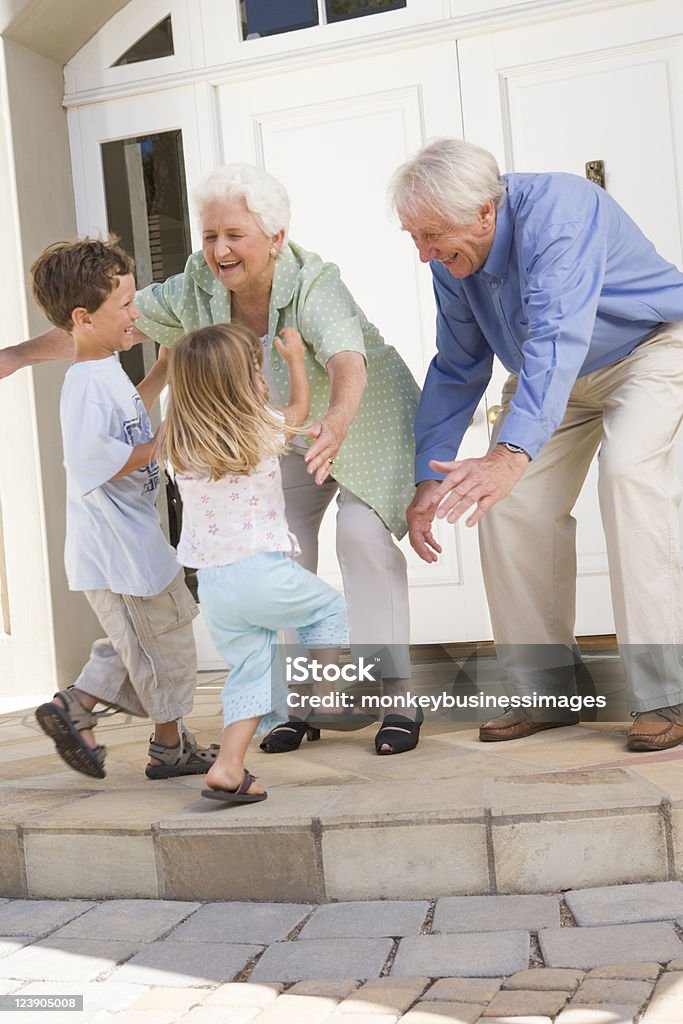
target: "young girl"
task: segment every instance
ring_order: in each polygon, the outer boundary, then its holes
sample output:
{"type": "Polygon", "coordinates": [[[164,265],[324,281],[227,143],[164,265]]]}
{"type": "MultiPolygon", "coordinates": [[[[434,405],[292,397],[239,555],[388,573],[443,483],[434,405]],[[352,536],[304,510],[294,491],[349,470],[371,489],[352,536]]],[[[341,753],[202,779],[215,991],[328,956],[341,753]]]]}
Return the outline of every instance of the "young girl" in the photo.
{"type": "Polygon", "coordinates": [[[263,801],[267,794],[243,766],[246,750],[257,729],[260,736],[286,717],[286,690],[272,650],[278,629],[296,627],[302,645],[319,650],[337,648],[348,640],[344,599],[335,590],[293,560],[300,553],[297,540],[287,527],[278,458],[285,448],[285,434],[295,434],[309,413],[309,387],[304,364],[304,347],[299,333],[287,327],[273,343],[289,367],[289,404],[280,414],[268,405],[268,388],[263,373],[263,346],[249,329],[231,323],[198,329],[184,336],[170,352],[170,397],[160,450],[175,472],[183,503],[183,524],[177,559],[184,565],[197,568],[199,599],[213,642],[231,670],[222,692],[224,727],[219,756],[205,777],[209,788],[201,794],[230,804],[263,801]]]}

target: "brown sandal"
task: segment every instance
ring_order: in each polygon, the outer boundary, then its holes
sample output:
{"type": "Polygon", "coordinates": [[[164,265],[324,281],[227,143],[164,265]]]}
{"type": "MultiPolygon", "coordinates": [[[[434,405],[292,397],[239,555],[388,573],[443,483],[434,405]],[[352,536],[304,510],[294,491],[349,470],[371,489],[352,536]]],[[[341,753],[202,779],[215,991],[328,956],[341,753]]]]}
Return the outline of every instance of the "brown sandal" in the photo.
{"type": "Polygon", "coordinates": [[[245,768],[243,777],[241,783],[235,790],[215,789],[205,789],[201,790],[201,795],[206,798],[216,800],[229,805],[234,804],[252,803],[262,801],[267,798],[267,792],[262,793],[250,794],[248,791],[251,785],[255,781],[255,777],[245,768]]]}
{"type": "Polygon", "coordinates": [[[104,712],[92,712],[84,708],[74,691],[75,687],[71,686],[54,694],[64,702],[64,708],[53,701],[41,705],[35,712],[35,716],[41,728],[54,741],[58,755],[73,769],[92,777],[103,779],[106,775],[104,764],[106,756],[106,746],[87,747],[80,734],[82,730],[93,729],[104,712]]]}
{"type": "Polygon", "coordinates": [[[160,744],[151,737],[148,752],[149,756],[161,761],[161,765],[154,765],[148,764],[145,770],[146,777],[154,780],[171,778],[189,775],[206,774],[217,758],[220,748],[218,744],[212,744],[205,749],[199,747],[193,734],[182,724],[182,737],[178,744],[171,746],[160,744]]]}

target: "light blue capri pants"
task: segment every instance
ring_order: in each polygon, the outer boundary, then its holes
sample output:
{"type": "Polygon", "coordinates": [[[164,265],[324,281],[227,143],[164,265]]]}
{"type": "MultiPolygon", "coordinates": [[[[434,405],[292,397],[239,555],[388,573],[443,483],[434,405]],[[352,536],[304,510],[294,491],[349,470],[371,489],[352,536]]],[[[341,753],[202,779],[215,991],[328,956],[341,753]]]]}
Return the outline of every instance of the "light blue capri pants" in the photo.
{"type": "Polygon", "coordinates": [[[296,628],[300,645],[310,649],[332,648],[347,644],[348,634],[345,600],[336,590],[283,553],[266,552],[253,555],[229,565],[199,569],[197,574],[199,601],[214,645],[228,665],[230,672],[222,691],[224,725],[262,715],[255,736],[261,736],[289,717],[286,701],[287,689],[273,647],[277,641],[277,630],[296,628]]]}

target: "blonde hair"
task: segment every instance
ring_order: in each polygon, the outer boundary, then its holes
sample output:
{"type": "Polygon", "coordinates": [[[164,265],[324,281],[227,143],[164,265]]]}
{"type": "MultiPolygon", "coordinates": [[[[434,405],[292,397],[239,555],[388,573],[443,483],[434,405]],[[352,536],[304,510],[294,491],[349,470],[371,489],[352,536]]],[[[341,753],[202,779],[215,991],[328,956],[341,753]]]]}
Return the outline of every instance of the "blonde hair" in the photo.
{"type": "Polygon", "coordinates": [[[229,474],[249,474],[265,457],[281,455],[285,448],[283,436],[287,428],[267,407],[268,389],[263,374],[263,350],[261,342],[251,330],[236,324],[221,324],[198,329],[187,334],[170,350],[169,367],[170,398],[160,440],[160,455],[179,473],[197,473],[215,480],[229,474]]]}

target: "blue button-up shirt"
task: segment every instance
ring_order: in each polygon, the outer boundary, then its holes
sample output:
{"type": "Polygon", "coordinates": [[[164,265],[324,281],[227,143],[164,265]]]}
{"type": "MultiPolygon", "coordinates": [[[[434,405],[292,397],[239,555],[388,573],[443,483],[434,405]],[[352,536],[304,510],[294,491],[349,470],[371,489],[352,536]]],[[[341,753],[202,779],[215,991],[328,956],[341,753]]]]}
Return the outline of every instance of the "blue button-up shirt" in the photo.
{"type": "Polygon", "coordinates": [[[416,481],[441,477],[428,466],[429,459],[454,459],[468,424],[490,380],[494,353],[508,370],[519,375],[519,384],[498,440],[520,446],[534,459],[562,420],[575,379],[624,358],[661,323],[683,321],[683,274],[662,258],[628,215],[605,191],[577,175],[553,174],[512,174],[504,176],[508,191],[497,216],[493,246],[482,269],[459,281],[438,261],[430,262],[437,305],[437,353],[429,368],[416,420],[416,481]]]}

